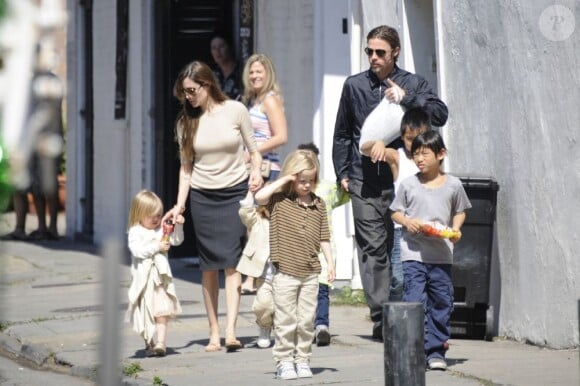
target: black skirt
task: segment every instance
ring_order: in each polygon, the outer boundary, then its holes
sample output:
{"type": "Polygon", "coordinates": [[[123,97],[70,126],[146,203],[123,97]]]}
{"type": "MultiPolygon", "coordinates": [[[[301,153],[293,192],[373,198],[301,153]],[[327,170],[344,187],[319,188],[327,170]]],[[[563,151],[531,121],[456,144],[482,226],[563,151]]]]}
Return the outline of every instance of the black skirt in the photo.
{"type": "Polygon", "coordinates": [[[248,190],[248,181],[246,180],[241,183],[229,188],[209,190],[190,189],[190,205],[195,234],[200,261],[200,267],[201,271],[219,270],[236,267],[246,241],[246,229],[241,221],[238,213],[240,206],[240,201],[244,199],[248,190]]]}

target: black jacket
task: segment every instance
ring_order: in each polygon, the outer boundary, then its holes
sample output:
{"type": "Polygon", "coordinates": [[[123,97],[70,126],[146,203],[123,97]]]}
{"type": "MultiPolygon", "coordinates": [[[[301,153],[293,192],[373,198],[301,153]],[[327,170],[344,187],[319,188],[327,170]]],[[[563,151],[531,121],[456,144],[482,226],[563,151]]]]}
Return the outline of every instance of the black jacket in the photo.
{"type": "MultiPolygon", "coordinates": [[[[393,188],[393,176],[387,164],[383,162],[373,164],[369,158],[360,154],[359,149],[360,131],[365,119],[380,102],[388,85],[385,80],[381,82],[371,70],[348,77],[344,83],[336,120],[333,141],[333,160],[335,172],[339,182],[345,178],[361,180],[369,188],[377,193],[381,190],[393,188]]],[[[421,107],[430,115],[433,126],[443,126],[447,120],[448,114],[448,108],[437,96],[423,77],[410,73],[396,66],[388,78],[405,90],[405,96],[400,103],[405,109],[421,107]]],[[[388,146],[397,148],[403,145],[399,138],[388,146]]]]}

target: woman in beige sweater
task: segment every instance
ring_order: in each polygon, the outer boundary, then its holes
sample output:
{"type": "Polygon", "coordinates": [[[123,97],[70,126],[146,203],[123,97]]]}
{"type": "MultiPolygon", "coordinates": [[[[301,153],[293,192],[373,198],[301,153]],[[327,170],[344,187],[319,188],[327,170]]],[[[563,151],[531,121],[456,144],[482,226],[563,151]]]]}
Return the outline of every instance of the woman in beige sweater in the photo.
{"type": "Polygon", "coordinates": [[[176,123],[176,139],[179,145],[181,162],[177,203],[165,216],[174,218],[185,210],[186,201],[189,196],[196,243],[200,259],[200,268],[202,272],[202,291],[210,328],[209,344],[205,347],[207,352],[221,351],[220,333],[218,321],[218,271],[224,269],[227,310],[225,336],[226,349],[231,352],[241,347],[235,331],[240,299],[240,275],[236,270],[246,235],[245,228],[238,215],[239,201],[243,199],[248,190],[257,191],[263,184],[260,169],[262,158],[257,148],[248,112],[242,103],[228,99],[220,89],[210,68],[202,62],[194,61],[186,66],[179,75],[174,86],[174,94],[183,106],[176,123]],[[249,176],[244,161],[244,147],[249,151],[252,165],[249,176]]]}

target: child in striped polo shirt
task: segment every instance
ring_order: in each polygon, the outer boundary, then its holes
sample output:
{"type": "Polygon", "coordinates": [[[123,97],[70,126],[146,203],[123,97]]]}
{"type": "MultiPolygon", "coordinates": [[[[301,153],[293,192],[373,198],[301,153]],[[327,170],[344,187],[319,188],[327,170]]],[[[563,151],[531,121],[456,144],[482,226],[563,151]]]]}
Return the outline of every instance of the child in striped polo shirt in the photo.
{"type": "Polygon", "coordinates": [[[288,155],[283,165],[279,178],[256,193],[255,200],[260,205],[267,205],[270,215],[270,257],[277,270],[273,278],[274,306],[274,329],[275,343],[273,355],[277,365],[277,379],[291,379],[313,377],[309,364],[311,355],[318,290],[318,275],[322,269],[317,255],[321,249],[327,261],[329,283],[334,280],[335,274],[330,242],[330,235],[325,202],[314,193],[319,179],[319,163],[314,153],[307,150],[296,150],[288,155]]]}

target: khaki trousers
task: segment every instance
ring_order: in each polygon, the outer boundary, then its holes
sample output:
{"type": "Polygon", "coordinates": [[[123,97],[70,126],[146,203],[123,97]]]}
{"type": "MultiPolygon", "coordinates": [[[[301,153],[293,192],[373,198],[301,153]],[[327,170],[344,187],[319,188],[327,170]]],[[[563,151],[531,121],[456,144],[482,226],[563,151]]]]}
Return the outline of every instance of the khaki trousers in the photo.
{"type": "Polygon", "coordinates": [[[274,328],[275,344],[273,350],[273,357],[276,362],[285,361],[297,363],[308,363],[311,355],[311,349],[314,336],[314,321],[317,303],[318,285],[318,275],[314,274],[304,278],[297,277],[277,272],[273,280],[274,302],[274,328]]]}
{"type": "Polygon", "coordinates": [[[264,328],[272,328],[274,319],[273,289],[272,282],[264,280],[263,278],[256,278],[257,286],[257,292],[252,307],[253,312],[255,313],[257,326],[264,328]]]}

